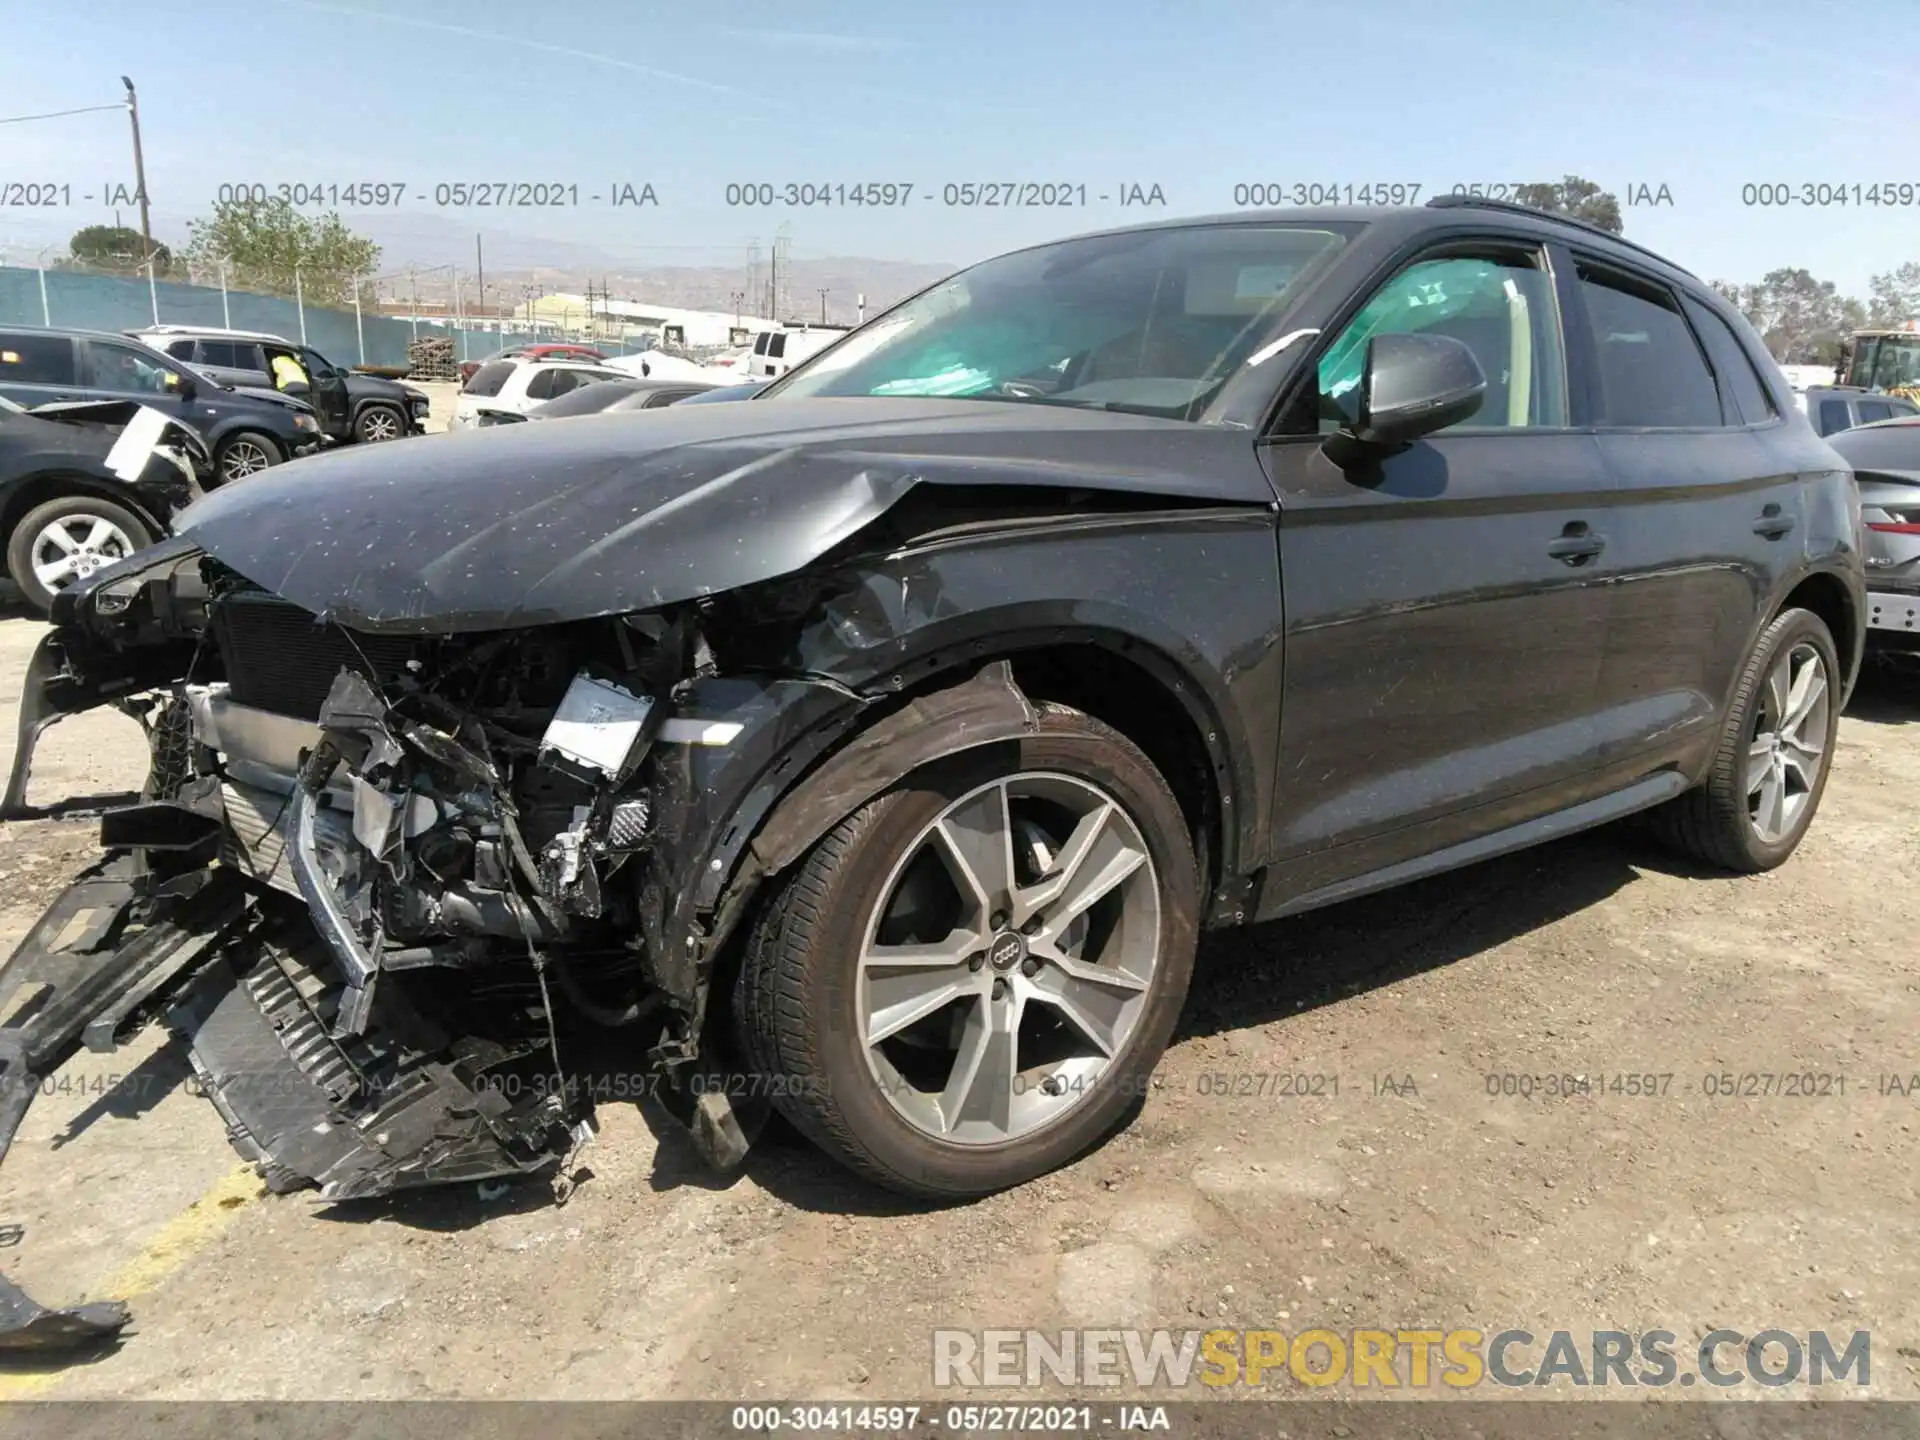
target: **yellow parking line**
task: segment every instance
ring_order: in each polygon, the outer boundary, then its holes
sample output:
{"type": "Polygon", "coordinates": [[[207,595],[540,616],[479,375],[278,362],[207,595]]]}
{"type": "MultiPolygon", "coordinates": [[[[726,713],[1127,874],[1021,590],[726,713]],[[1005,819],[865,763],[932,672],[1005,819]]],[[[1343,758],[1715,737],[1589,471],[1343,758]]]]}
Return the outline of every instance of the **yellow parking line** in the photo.
{"type": "MultiPolygon", "coordinates": [[[[140,1252],[101,1289],[100,1298],[132,1300],[156,1290],[174,1272],[208,1244],[228,1222],[232,1215],[266,1193],[262,1182],[251,1165],[242,1165],[215,1182],[203,1195],[166,1223],[140,1252]]],[[[26,1398],[49,1389],[62,1377],[61,1356],[48,1356],[52,1369],[0,1374],[0,1401],[26,1398]]]]}

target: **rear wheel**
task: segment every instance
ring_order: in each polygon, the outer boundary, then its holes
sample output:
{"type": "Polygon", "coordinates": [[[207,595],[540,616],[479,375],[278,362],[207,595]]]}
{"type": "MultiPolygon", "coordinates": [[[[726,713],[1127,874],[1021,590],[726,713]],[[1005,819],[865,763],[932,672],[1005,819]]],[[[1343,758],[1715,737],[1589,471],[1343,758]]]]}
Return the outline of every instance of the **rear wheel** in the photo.
{"type": "Polygon", "coordinates": [[[124,506],[86,495],[72,495],[43,503],[27,513],[16,526],[8,545],[8,569],[11,577],[32,607],[45,614],[55,593],[152,543],[152,535],[143,521],[124,506]]]}
{"type": "Polygon", "coordinates": [[[784,885],[751,933],[734,1000],[744,1045],[779,1109],[801,1131],[849,1167],[894,1190],[937,1198],[981,1194],[1016,1184],[1070,1161],[1103,1137],[1138,1096],[1167,1043],[1188,987],[1196,941],[1200,886],[1184,816],[1161,776],[1125,737],[1083,714],[1046,706],[1038,735],[927,767],[847,819],[818,844],[784,885]]]}
{"type": "Polygon", "coordinates": [[[243,431],[227,439],[221,446],[216,457],[216,467],[223,483],[243,479],[258,473],[280,462],[283,457],[279,448],[271,438],[259,433],[243,431]]]}
{"type": "Polygon", "coordinates": [[[1792,855],[1816,812],[1827,777],[1839,719],[1841,670],[1831,633],[1817,614],[1798,608],[1784,611],[1763,632],[1742,673],[1708,777],[1699,787],[1649,814],[1648,821],[1655,834],[1671,846],[1724,869],[1750,873],[1772,869],[1792,855]]]}

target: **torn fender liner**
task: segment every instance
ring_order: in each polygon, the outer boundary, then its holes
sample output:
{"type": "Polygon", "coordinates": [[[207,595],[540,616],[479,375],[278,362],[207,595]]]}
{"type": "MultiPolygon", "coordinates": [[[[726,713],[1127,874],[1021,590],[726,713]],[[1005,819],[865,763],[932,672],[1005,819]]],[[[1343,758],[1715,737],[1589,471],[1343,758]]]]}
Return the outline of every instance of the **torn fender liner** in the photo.
{"type": "MultiPolygon", "coordinates": [[[[237,877],[210,875],[142,917],[134,912],[155,886],[130,854],[121,852],[95,863],[52,904],[0,971],[0,1159],[5,1154],[44,1078],[78,1051],[83,1039],[94,1048],[111,1048],[115,1030],[132,1022],[149,1002],[194,965],[207,962],[215,945],[241,914],[243,898],[237,877]]],[[[0,1348],[62,1349],[116,1334],[131,1318],[124,1304],[109,1301],[65,1310],[45,1308],[0,1278],[0,1348]]]]}
{"type": "Polygon", "coordinates": [[[0,1350],[67,1350],[116,1336],[131,1321],[131,1313],[123,1301],[94,1302],[56,1311],[40,1305],[5,1278],[0,1276],[0,1350]]]}

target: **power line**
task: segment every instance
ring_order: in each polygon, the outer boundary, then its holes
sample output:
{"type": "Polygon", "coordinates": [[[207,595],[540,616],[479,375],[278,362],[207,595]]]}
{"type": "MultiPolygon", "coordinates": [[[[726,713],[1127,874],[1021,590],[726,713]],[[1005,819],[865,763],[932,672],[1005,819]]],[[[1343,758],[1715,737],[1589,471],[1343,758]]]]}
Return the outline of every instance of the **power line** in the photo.
{"type": "Polygon", "coordinates": [[[39,114],[10,117],[0,117],[0,124],[16,123],[112,110],[123,110],[127,108],[124,102],[79,108],[39,114]]]}

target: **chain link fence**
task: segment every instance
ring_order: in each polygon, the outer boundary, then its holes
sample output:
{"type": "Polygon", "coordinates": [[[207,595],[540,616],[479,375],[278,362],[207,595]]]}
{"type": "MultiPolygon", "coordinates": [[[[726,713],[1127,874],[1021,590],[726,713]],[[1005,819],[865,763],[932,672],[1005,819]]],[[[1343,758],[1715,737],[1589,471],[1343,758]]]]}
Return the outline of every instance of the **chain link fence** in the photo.
{"type": "MultiPolygon", "coordinates": [[[[28,253],[0,248],[0,326],[65,328],[120,332],[162,325],[184,325],[263,332],[312,346],[336,362],[399,373],[409,369],[415,341],[439,339],[450,343],[455,361],[476,360],[510,345],[581,338],[587,315],[528,318],[503,305],[498,314],[474,314],[461,297],[435,311],[413,303],[410,314],[395,314],[395,276],[318,277],[164,259],[150,267],[136,260],[80,261],[59,252],[28,253]]],[[[589,340],[610,355],[645,348],[639,336],[589,340]]]]}

